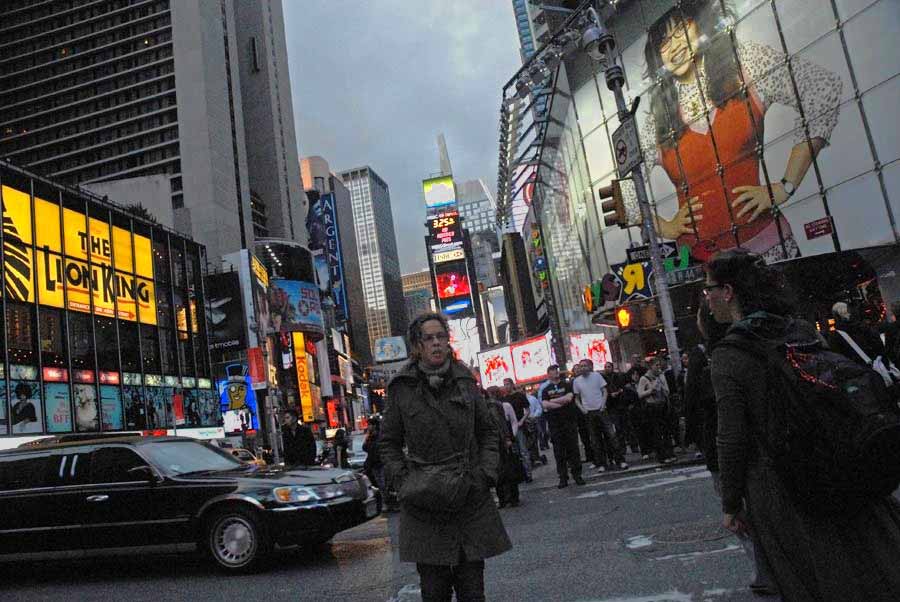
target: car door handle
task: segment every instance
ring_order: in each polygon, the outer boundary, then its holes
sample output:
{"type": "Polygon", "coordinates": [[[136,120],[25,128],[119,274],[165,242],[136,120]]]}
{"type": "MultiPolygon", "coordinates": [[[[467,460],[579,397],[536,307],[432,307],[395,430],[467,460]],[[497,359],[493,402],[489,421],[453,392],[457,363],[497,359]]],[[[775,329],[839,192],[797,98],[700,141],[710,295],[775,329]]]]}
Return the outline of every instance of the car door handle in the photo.
{"type": "Polygon", "coordinates": [[[86,501],[91,502],[103,502],[108,500],[110,496],[106,495],[93,495],[88,497],[87,496],[86,501]]]}

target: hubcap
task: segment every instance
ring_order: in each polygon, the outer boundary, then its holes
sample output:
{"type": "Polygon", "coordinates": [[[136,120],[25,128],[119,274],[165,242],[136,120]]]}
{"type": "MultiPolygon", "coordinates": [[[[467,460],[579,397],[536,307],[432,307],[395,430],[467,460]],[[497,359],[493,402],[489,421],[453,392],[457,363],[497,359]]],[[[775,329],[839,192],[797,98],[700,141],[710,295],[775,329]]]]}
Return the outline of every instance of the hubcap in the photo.
{"type": "Polygon", "coordinates": [[[218,522],[213,535],[213,550],[220,562],[229,566],[241,566],[251,560],[256,548],[256,537],[253,526],[244,518],[237,516],[228,516],[218,522]]]}

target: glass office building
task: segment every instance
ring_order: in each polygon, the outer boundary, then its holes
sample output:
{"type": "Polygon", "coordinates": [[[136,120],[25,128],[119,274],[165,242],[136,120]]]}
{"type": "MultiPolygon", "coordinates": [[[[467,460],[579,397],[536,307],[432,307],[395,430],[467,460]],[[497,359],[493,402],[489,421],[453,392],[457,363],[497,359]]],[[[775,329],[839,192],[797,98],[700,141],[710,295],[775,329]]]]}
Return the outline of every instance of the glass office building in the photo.
{"type": "Polygon", "coordinates": [[[211,385],[203,287],[205,249],[196,243],[94,195],[52,183],[0,161],[3,220],[1,272],[4,285],[0,317],[0,436],[184,428],[219,425],[219,404],[211,385]]]}

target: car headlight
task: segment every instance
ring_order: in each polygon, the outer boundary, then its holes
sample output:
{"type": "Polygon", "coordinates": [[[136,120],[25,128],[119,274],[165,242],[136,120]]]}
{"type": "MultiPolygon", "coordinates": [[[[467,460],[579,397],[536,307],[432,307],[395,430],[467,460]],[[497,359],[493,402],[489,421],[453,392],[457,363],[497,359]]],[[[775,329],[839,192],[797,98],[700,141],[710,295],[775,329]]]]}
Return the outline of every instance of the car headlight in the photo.
{"type": "Polygon", "coordinates": [[[320,499],[316,492],[307,487],[280,487],[273,489],[273,495],[276,500],[283,503],[304,503],[318,500],[320,499]]]}
{"type": "Polygon", "coordinates": [[[276,500],[283,503],[306,503],[315,501],[328,500],[344,496],[350,494],[340,485],[329,485],[301,487],[281,487],[273,489],[273,494],[276,500]]]}

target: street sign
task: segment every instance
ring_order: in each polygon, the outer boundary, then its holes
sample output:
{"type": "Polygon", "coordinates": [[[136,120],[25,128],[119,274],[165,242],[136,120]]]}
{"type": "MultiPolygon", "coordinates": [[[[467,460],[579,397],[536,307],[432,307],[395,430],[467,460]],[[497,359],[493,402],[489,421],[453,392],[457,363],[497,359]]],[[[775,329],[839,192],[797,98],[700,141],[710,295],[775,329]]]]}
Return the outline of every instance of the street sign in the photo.
{"type": "MultiPolygon", "coordinates": [[[[626,251],[629,263],[637,263],[649,261],[651,260],[650,248],[649,245],[644,245],[626,249],[626,251]]],[[[665,259],[676,256],[677,252],[675,245],[667,243],[660,243],[659,246],[661,259],[665,259]]]]}
{"type": "Polygon", "coordinates": [[[704,279],[706,274],[705,270],[703,266],[692,266],[690,267],[666,272],[666,279],[668,286],[676,286],[687,283],[699,281],[704,279]]]}
{"type": "Polygon", "coordinates": [[[833,234],[833,221],[831,216],[827,216],[804,224],[804,228],[807,240],[812,240],[812,239],[833,234]]]}
{"type": "Polygon", "coordinates": [[[641,163],[643,159],[640,150],[638,131],[634,117],[629,117],[618,127],[612,135],[612,139],[618,177],[623,178],[627,175],[637,166],[641,163]]]}

